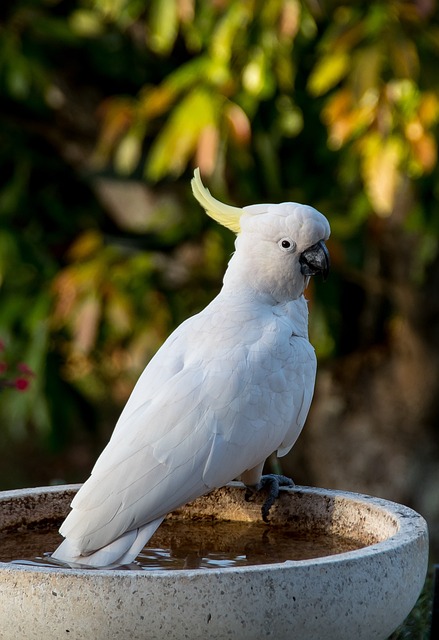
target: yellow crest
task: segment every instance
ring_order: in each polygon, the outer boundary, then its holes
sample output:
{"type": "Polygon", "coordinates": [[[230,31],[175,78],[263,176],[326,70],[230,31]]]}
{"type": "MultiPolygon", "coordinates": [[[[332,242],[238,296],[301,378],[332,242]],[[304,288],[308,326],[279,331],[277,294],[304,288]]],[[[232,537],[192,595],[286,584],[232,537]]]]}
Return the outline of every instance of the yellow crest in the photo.
{"type": "Polygon", "coordinates": [[[222,225],[228,228],[238,234],[240,231],[240,218],[243,213],[243,209],[222,203],[211,195],[208,189],[202,184],[199,167],[194,170],[194,177],[191,182],[192,189],[194,196],[200,204],[205,210],[207,214],[222,225]]]}

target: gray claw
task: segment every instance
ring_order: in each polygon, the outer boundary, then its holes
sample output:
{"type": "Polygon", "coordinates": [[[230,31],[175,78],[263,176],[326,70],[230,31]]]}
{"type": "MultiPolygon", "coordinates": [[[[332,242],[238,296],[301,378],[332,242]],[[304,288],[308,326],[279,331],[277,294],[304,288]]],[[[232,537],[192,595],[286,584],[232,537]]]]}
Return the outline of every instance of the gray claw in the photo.
{"type": "Polygon", "coordinates": [[[279,490],[281,486],[288,486],[292,487],[295,486],[293,481],[286,476],[274,474],[268,474],[262,476],[258,484],[252,486],[248,486],[244,497],[248,502],[255,493],[263,489],[268,489],[268,495],[262,506],[261,511],[264,522],[268,523],[268,516],[270,509],[278,497],[279,495],[279,490]]]}

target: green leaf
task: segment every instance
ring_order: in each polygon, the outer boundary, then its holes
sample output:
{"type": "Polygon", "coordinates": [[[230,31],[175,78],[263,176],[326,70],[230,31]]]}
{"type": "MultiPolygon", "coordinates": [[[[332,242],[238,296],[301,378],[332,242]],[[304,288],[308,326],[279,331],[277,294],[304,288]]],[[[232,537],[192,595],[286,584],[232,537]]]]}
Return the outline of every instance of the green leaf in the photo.
{"type": "Polygon", "coordinates": [[[14,98],[18,100],[23,100],[28,98],[31,89],[32,81],[32,76],[30,70],[30,66],[25,58],[18,54],[10,61],[6,75],[6,82],[9,93],[14,98]]]}

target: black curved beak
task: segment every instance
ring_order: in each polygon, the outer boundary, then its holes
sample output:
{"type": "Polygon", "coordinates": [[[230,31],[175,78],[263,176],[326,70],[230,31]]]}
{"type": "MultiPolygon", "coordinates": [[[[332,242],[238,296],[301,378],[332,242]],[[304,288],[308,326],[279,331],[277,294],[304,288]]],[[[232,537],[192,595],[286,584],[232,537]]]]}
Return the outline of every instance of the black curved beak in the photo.
{"type": "Polygon", "coordinates": [[[330,260],[329,253],[325,244],[322,240],[302,252],[299,259],[302,275],[307,276],[313,276],[317,274],[322,274],[324,280],[326,280],[329,273],[330,265],[330,260]]]}

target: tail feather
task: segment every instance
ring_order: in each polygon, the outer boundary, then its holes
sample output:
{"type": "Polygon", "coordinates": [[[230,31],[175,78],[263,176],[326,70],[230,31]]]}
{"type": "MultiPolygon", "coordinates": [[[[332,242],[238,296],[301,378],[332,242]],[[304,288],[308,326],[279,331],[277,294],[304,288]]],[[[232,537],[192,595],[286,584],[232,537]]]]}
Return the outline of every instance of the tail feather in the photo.
{"type": "Polygon", "coordinates": [[[75,541],[67,538],[59,546],[52,555],[52,559],[59,561],[73,567],[115,568],[122,565],[131,564],[159,526],[163,520],[163,516],[137,529],[125,532],[122,536],[92,553],[87,555],[82,555],[75,541]]]}

